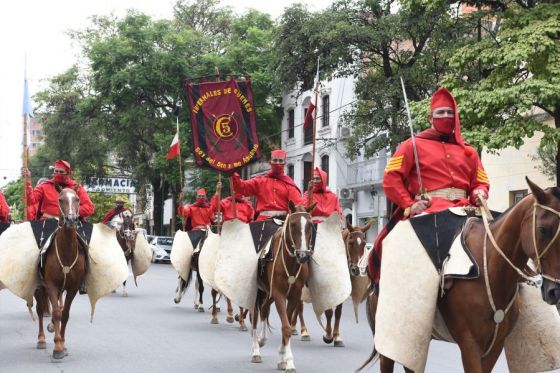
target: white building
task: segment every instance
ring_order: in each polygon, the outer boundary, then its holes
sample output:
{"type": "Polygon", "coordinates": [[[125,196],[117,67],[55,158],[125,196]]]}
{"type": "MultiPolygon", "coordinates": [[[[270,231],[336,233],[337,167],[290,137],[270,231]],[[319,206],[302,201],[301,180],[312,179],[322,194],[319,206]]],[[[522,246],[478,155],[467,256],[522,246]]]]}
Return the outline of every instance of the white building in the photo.
{"type": "MultiPolygon", "coordinates": [[[[387,161],[385,151],[372,159],[366,160],[360,157],[354,161],[345,156],[344,140],[349,134],[349,129],[341,126],[341,117],[355,100],[354,89],[354,80],[350,78],[338,78],[323,82],[318,96],[317,111],[315,165],[328,172],[328,188],[338,195],[344,216],[352,221],[352,224],[363,226],[369,219],[378,221],[368,233],[368,242],[372,242],[386,221],[386,200],[381,186],[384,169],[387,161]]],[[[312,126],[305,130],[303,124],[309,103],[315,101],[315,92],[305,91],[298,98],[294,92],[284,96],[282,101],[283,113],[281,147],[287,151],[287,161],[286,172],[304,192],[307,188],[308,183],[312,176],[312,126]]]]}

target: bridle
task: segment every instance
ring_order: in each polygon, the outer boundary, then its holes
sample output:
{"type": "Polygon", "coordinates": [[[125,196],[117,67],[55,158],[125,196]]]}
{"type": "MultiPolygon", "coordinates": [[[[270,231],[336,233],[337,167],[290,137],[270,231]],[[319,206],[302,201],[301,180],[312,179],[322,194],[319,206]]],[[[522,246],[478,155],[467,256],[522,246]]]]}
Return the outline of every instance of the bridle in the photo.
{"type": "Polygon", "coordinates": [[[560,223],[558,226],[555,234],[546,247],[539,253],[536,237],[536,212],[538,207],[553,213],[560,219],[560,211],[554,209],[536,202],[533,205],[533,226],[532,228],[533,244],[535,252],[535,260],[537,276],[529,276],[513,264],[501,249],[497,243],[490,229],[487,216],[483,213],[482,215],[486,233],[496,250],[513,269],[530,285],[540,288],[544,278],[555,283],[560,284],[560,279],[555,278],[545,274],[542,268],[541,259],[549,250],[554,242],[560,234],[560,223]]]}
{"type": "Polygon", "coordinates": [[[362,277],[367,276],[367,251],[365,248],[365,234],[360,230],[355,231],[349,231],[347,236],[345,240],[345,247],[347,259],[348,268],[351,276],[357,276],[362,277]],[[349,238],[352,236],[357,236],[364,241],[364,252],[359,258],[356,264],[352,264],[351,260],[349,248],[349,238]],[[360,272],[356,275],[352,274],[352,266],[355,266],[360,272]]]}
{"type": "MultiPolygon", "coordinates": [[[[127,247],[127,251],[123,255],[128,256],[133,251],[135,236],[133,233],[135,231],[129,227],[128,226],[125,230],[124,228],[127,217],[124,216],[122,212],[118,214],[122,217],[123,221],[120,225],[119,229],[117,229],[117,233],[121,239],[125,240],[127,247]]],[[[134,222],[129,225],[134,225],[134,222]]]]}

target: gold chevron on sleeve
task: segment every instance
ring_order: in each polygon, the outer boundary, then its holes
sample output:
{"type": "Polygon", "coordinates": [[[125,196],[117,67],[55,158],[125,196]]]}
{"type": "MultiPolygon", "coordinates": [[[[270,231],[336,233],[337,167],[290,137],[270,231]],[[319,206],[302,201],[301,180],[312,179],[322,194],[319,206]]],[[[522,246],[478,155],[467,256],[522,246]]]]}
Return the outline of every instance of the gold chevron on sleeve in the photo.
{"type": "Polygon", "coordinates": [[[489,180],[486,173],[484,169],[478,168],[477,171],[477,181],[483,183],[489,184],[489,180]]]}
{"type": "Polygon", "coordinates": [[[385,170],[385,172],[388,172],[400,169],[402,166],[404,156],[402,154],[401,156],[393,157],[387,164],[385,170]]]}

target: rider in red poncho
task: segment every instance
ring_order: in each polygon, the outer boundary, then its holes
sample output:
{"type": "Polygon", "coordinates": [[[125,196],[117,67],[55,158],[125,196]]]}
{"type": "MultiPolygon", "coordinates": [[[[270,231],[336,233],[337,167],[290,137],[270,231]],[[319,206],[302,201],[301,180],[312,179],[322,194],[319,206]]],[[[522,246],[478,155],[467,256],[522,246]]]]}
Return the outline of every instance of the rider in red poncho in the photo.
{"type": "Polygon", "coordinates": [[[31,174],[28,169],[23,169],[23,176],[26,177],[26,189],[28,204],[37,204],[42,214],[41,219],[58,218],[60,211],[58,198],[60,194],[56,187],[63,188],[76,188],[77,195],[80,200],[80,208],[79,213],[81,219],[85,220],[94,213],[95,208],[84,188],[76,183],[72,178],[72,170],[69,162],[62,160],[57,160],[54,164],[53,177],[39,185],[33,189],[29,181],[31,174]]]}
{"type": "MultiPolygon", "coordinates": [[[[408,139],[400,145],[386,166],[383,181],[383,186],[386,196],[398,206],[390,220],[377,237],[374,246],[377,258],[381,259],[381,244],[383,239],[399,220],[423,213],[434,213],[456,206],[478,205],[477,194],[481,193],[486,199],[489,191],[489,181],[476,150],[465,142],[461,134],[459,116],[456,102],[453,96],[446,88],[442,87],[435,92],[430,103],[431,112],[428,118],[433,126],[415,136],[422,184],[426,191],[420,191],[414,155],[412,140],[408,139]]],[[[379,263],[373,263],[375,256],[371,255],[369,265],[370,275],[375,283],[379,281],[379,263]]]]}
{"type": "Polygon", "coordinates": [[[211,205],[212,209],[216,214],[218,211],[218,206],[220,206],[220,210],[222,214],[222,223],[234,219],[234,209],[233,204],[235,200],[236,210],[237,208],[237,219],[238,219],[245,223],[249,223],[253,221],[254,215],[254,210],[252,205],[247,200],[243,198],[243,195],[236,193],[234,197],[231,196],[224,198],[220,201],[219,197],[221,190],[222,184],[218,181],[216,193],[211,200],[211,205]]]}
{"type": "Polygon", "coordinates": [[[118,197],[115,199],[116,207],[108,211],[101,221],[101,222],[106,224],[111,221],[112,218],[117,215],[125,211],[131,211],[126,207],[124,205],[125,201],[122,197],[118,197]]]}
{"type": "Polygon", "coordinates": [[[210,205],[207,201],[205,189],[202,188],[197,191],[197,200],[195,203],[188,205],[183,205],[183,197],[181,194],[178,209],[178,215],[185,219],[185,226],[187,231],[192,230],[206,230],[211,224],[214,219],[214,214],[210,205]]]}
{"type": "MultiPolygon", "coordinates": [[[[314,172],[312,181],[313,185],[312,201],[317,203],[316,207],[312,210],[311,214],[314,222],[320,222],[324,220],[334,212],[338,212],[340,220],[342,217],[342,213],[337,196],[327,188],[327,173],[316,166],[314,172]]],[[[302,201],[307,202],[308,196],[308,191],[305,191],[302,201]]]]}
{"type": "Polygon", "coordinates": [[[249,180],[242,180],[237,173],[233,173],[232,178],[235,192],[247,196],[256,196],[256,203],[257,221],[265,220],[275,217],[282,217],[286,216],[289,210],[288,202],[291,200],[296,205],[300,203],[302,199],[301,192],[292,179],[284,173],[284,169],[286,161],[286,152],[282,150],[275,150],[271,152],[271,171],[263,176],[258,176],[249,180]]]}

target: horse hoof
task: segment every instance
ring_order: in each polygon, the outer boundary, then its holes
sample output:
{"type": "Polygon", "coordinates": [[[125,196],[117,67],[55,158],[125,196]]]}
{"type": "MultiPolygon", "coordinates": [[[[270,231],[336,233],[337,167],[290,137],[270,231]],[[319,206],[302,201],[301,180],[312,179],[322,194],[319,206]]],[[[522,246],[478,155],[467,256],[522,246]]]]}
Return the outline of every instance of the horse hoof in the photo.
{"type": "Polygon", "coordinates": [[[226,316],[226,322],[231,323],[232,323],[234,322],[234,318],[232,316],[228,316],[227,318],[226,316]]]}
{"type": "Polygon", "coordinates": [[[246,325],[241,325],[240,327],[240,331],[244,331],[242,332],[248,331],[248,329],[246,325]]]}
{"type": "Polygon", "coordinates": [[[199,308],[199,305],[197,304],[195,304],[194,307],[195,310],[199,308]]]}
{"type": "Polygon", "coordinates": [[[343,341],[339,340],[334,342],[334,347],[345,347],[345,345],[343,341]]]}
{"type": "Polygon", "coordinates": [[[123,296],[124,297],[128,297],[128,293],[123,293],[122,297],[123,296]]]}
{"type": "Polygon", "coordinates": [[[254,355],[253,357],[252,355],[251,362],[254,363],[262,363],[262,357],[259,355],[254,355]]]}
{"type": "Polygon", "coordinates": [[[280,370],[286,370],[287,363],[285,362],[279,362],[277,365],[277,369],[280,370]]]}
{"type": "Polygon", "coordinates": [[[55,359],[62,359],[67,355],[66,351],[62,350],[64,351],[53,351],[53,353],[52,357],[55,359]]]}
{"type": "Polygon", "coordinates": [[[238,322],[239,322],[239,314],[236,314],[234,317],[235,321],[238,322]]]}
{"type": "Polygon", "coordinates": [[[219,324],[219,321],[216,319],[211,319],[211,324],[219,324]]]}
{"type": "Polygon", "coordinates": [[[37,344],[36,348],[39,349],[46,349],[47,345],[45,341],[40,341],[42,342],[37,342],[37,344]]]}
{"type": "Polygon", "coordinates": [[[178,299],[174,299],[174,303],[177,304],[179,304],[180,301],[178,299]]]}
{"type": "Polygon", "coordinates": [[[296,369],[294,368],[290,369],[288,369],[284,372],[289,373],[296,373],[296,369]]]}
{"type": "Polygon", "coordinates": [[[205,312],[205,310],[203,306],[202,305],[198,307],[198,312],[205,312]]]}
{"type": "Polygon", "coordinates": [[[292,329],[292,335],[298,335],[298,333],[297,329],[292,329]]]}
{"type": "Polygon", "coordinates": [[[333,342],[334,338],[332,337],[328,338],[327,336],[323,336],[323,341],[327,344],[329,344],[333,342]]]}
{"type": "Polygon", "coordinates": [[[54,331],[54,325],[52,322],[48,324],[47,327],[48,332],[53,333],[54,331]]]}
{"type": "Polygon", "coordinates": [[[311,337],[308,335],[302,335],[301,337],[301,341],[311,341],[311,337]]]}

